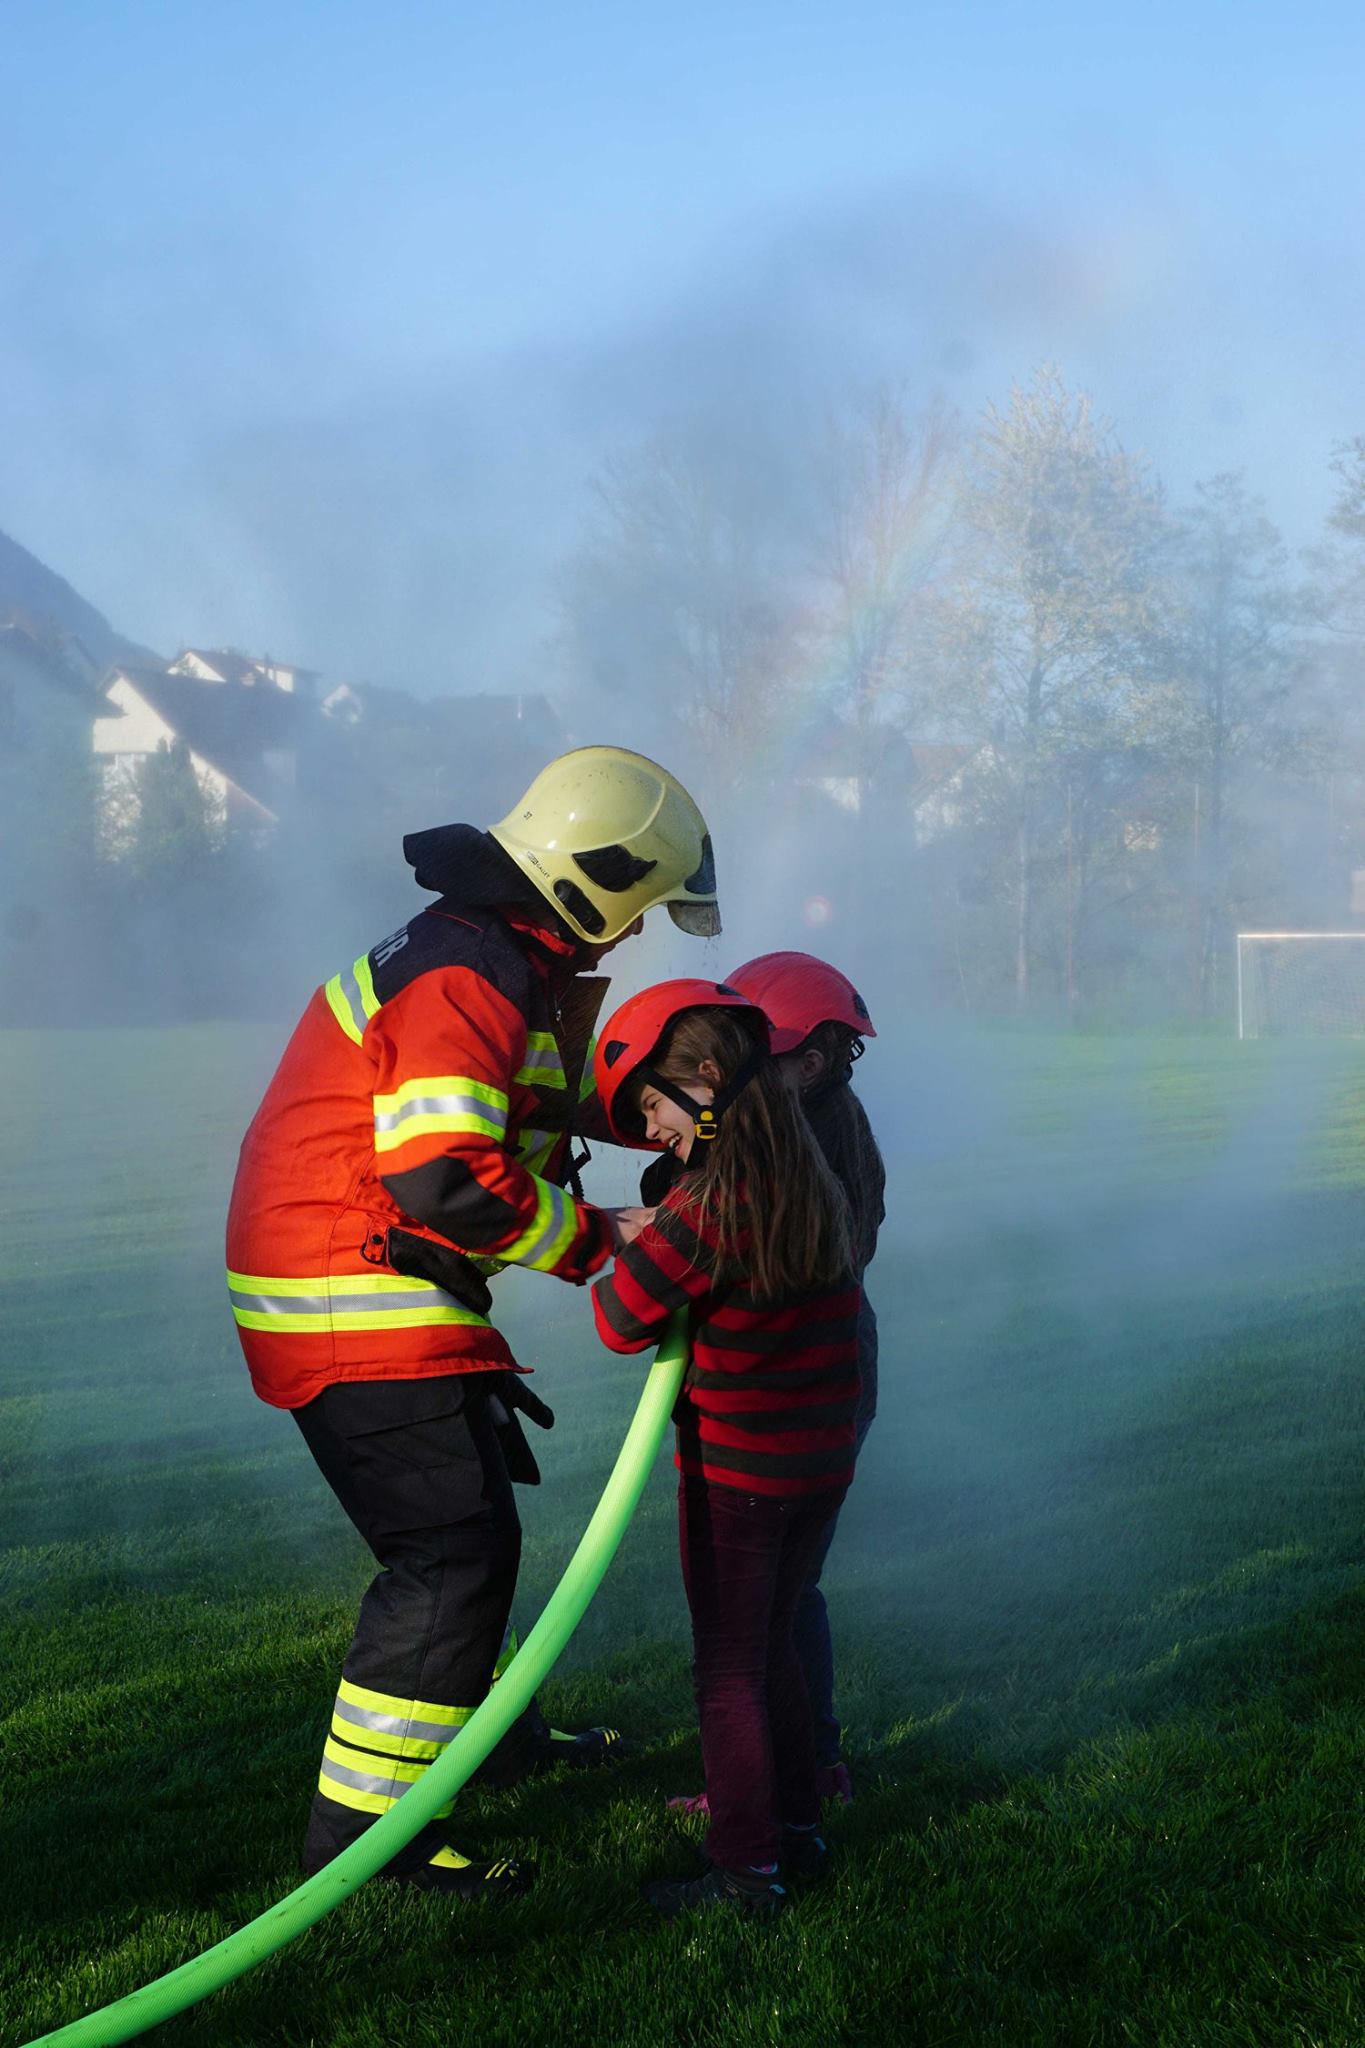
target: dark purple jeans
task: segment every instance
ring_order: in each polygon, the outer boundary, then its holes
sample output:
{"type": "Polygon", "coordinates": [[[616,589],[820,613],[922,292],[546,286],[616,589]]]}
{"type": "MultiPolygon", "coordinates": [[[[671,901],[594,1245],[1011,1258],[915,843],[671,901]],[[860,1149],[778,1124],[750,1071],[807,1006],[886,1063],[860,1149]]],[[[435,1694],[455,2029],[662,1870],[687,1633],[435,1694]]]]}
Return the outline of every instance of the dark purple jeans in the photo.
{"type": "Polygon", "coordinates": [[[729,1869],[778,1861],[782,1823],[807,1825],[819,1819],[813,1720],[792,1626],[797,1603],[844,1497],[842,1486],[805,1497],[776,1499],[684,1476],[679,1485],[679,1527],[682,1568],[693,1624],[695,1686],[711,1821],[705,1849],[714,1862],[729,1869]]]}

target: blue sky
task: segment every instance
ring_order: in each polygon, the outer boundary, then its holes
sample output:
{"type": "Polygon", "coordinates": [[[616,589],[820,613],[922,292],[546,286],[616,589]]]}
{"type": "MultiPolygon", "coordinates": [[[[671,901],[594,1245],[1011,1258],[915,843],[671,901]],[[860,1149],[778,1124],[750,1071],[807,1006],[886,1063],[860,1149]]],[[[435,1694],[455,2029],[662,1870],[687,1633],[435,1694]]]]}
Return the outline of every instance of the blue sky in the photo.
{"type": "Polygon", "coordinates": [[[430,688],[499,687],[531,679],[551,613],[552,579],[598,461],[679,410],[809,403],[883,376],[975,411],[1046,356],[1093,391],[1128,443],[1146,448],[1178,497],[1195,475],[1243,464],[1294,540],[1311,540],[1328,498],[1331,445],[1365,430],[1365,176],[1362,11],[1340,7],[918,5],[464,6],[17,4],[9,0],[0,177],[7,231],[0,246],[0,525],[68,576],[124,630],[170,653],[183,638],[264,647],[349,675],[430,688]]]}

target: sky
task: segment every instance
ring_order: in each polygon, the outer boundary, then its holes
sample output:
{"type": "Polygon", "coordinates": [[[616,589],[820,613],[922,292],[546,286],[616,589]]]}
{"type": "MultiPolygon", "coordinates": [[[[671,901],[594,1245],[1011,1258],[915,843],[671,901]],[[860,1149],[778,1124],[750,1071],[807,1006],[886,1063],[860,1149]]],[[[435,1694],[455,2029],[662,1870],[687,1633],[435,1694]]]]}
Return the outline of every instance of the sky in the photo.
{"type": "Polygon", "coordinates": [[[1365,154],[1359,145],[1365,14],[1344,4],[962,4],[535,5],[165,4],[5,0],[0,177],[0,526],[75,584],[123,632],[169,655],[187,641],[264,650],[345,677],[432,691],[535,687],[553,626],[557,569],[581,528],[598,466],[673,416],[790,421],[884,381],[975,415],[1046,359],[1092,393],[1127,445],[1145,450],[1177,501],[1199,475],[1242,466],[1293,543],[1312,542],[1331,496],[1331,449],[1365,429],[1365,154]]]}

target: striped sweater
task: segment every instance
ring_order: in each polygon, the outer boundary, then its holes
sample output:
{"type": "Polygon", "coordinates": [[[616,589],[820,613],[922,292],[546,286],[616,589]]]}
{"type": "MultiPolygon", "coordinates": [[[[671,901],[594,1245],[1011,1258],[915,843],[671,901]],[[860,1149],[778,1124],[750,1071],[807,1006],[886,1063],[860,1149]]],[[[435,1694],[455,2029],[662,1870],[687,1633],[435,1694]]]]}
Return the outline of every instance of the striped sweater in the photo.
{"type": "Polygon", "coordinates": [[[856,1280],[773,1304],[760,1304],[740,1278],[717,1270],[714,1223],[700,1214],[683,1178],[670,1192],[654,1219],[593,1288],[595,1323],[603,1342],[617,1352],[636,1352],[658,1341],[672,1312],[688,1307],[691,1357],[677,1408],[677,1465],[683,1473],[755,1494],[794,1497],[848,1484],[853,1474],[858,1391],[857,1334],[860,1291],[856,1280]]]}

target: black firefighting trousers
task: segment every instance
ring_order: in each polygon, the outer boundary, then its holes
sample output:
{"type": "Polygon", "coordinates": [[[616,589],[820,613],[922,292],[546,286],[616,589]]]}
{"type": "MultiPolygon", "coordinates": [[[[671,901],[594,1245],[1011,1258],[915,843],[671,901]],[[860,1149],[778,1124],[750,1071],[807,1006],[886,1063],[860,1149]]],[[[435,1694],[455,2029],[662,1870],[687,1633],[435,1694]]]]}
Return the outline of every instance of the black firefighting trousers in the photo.
{"type": "MultiPolygon", "coordinates": [[[[488,1403],[501,1375],[463,1373],[416,1379],[338,1383],[293,1413],[318,1467],[381,1567],[362,1599],[356,1630],[345,1660],[303,1852],[305,1871],[320,1869],[350,1843],[440,1756],[490,1687],[509,1617],[521,1550],[521,1529],[511,1483],[488,1403]]],[[[438,1819],[388,1866],[396,1872],[418,1867],[443,1850],[447,1831],[438,1819]]]]}

